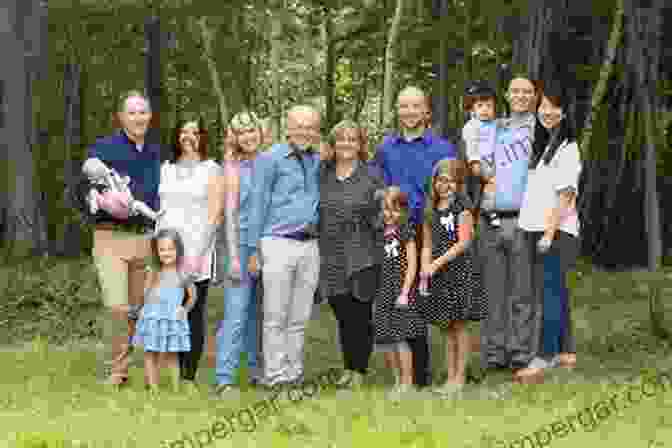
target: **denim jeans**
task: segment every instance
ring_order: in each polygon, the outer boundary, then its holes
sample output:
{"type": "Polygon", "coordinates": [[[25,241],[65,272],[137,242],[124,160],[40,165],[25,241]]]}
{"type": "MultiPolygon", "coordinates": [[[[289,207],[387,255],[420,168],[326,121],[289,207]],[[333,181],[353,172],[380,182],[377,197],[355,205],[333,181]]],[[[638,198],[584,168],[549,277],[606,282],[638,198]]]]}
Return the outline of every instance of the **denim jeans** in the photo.
{"type": "MultiPolygon", "coordinates": [[[[562,231],[558,231],[550,250],[546,255],[541,256],[538,265],[541,269],[537,269],[537,275],[543,276],[543,285],[539,288],[542,292],[543,314],[542,339],[542,353],[548,357],[562,352],[576,353],[576,343],[573,333],[569,303],[569,292],[566,282],[567,273],[575,266],[578,253],[578,242],[577,238],[562,231]],[[538,271],[543,270],[543,275],[538,271]]],[[[533,241],[538,241],[541,234],[537,234],[533,241]]]]}
{"type": "Polygon", "coordinates": [[[216,356],[216,379],[217,385],[227,385],[234,384],[237,371],[240,365],[240,357],[242,352],[247,353],[248,366],[253,377],[258,375],[257,319],[256,294],[256,278],[250,277],[247,270],[249,254],[247,246],[240,246],[241,273],[242,279],[240,284],[225,289],[224,300],[224,319],[220,322],[216,336],[217,351],[216,356]]]}

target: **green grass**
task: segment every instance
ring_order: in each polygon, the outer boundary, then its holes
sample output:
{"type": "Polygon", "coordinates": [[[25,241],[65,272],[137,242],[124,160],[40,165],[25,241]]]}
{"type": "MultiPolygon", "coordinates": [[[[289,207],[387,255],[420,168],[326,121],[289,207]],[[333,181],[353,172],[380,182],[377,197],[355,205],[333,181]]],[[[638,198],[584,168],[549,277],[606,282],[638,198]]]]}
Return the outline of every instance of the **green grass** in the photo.
{"type": "MultiPolygon", "coordinates": [[[[532,433],[560,418],[566,418],[622,389],[625,381],[653,369],[672,369],[669,345],[649,336],[647,290],[636,273],[612,274],[593,272],[583,264],[573,289],[573,306],[580,366],[574,373],[555,371],[543,385],[509,386],[504,376],[488,377],[484,383],[470,386],[461,401],[441,401],[421,392],[396,407],[384,398],[391,379],[378,354],[373,356],[373,372],[363,393],[356,394],[330,389],[295,404],[281,401],[279,413],[262,420],[253,433],[237,432],[208,446],[291,447],[351,447],[355,446],[414,447],[496,447],[532,433]]],[[[0,352],[0,361],[5,366],[0,384],[0,446],[53,447],[62,446],[149,447],[209,428],[215,420],[261,400],[266,395],[252,388],[226,401],[211,398],[209,390],[215,372],[205,366],[201,373],[202,392],[195,398],[169,392],[164,378],[165,393],[154,402],[144,395],[140,355],[131,371],[132,385],[118,393],[107,390],[95,381],[96,352],[86,346],[62,350],[37,339],[27,349],[11,348],[0,352]]],[[[552,447],[575,446],[664,446],[662,442],[672,440],[672,385],[639,403],[608,416],[591,432],[578,426],[575,432],[551,441],[552,447]]],[[[310,322],[307,338],[307,377],[341,364],[336,335],[336,324],[328,307],[323,305],[315,320],[310,322]]],[[[222,314],[222,290],[210,291],[208,316],[211,333],[222,314]]],[[[433,365],[438,377],[444,369],[440,337],[433,337],[433,365]]],[[[167,446],[192,447],[175,443],[167,446]]],[[[672,291],[666,290],[668,304],[672,291]]]]}

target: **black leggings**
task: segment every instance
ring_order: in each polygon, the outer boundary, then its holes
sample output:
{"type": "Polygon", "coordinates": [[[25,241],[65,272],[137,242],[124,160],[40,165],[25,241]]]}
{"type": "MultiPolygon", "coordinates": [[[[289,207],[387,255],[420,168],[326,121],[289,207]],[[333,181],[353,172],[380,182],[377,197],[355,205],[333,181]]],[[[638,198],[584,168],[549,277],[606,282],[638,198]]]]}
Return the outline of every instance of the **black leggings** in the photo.
{"type": "Polygon", "coordinates": [[[190,329],[190,334],[191,352],[179,352],[179,360],[180,372],[182,380],[194,381],[200,360],[202,356],[207,326],[207,297],[210,280],[206,279],[195,283],[197,298],[194,308],[189,312],[188,317],[190,329]]]}
{"type": "Polygon", "coordinates": [[[346,369],[365,374],[368,368],[369,361],[373,348],[372,306],[371,302],[363,302],[356,299],[350,294],[329,297],[329,303],[333,310],[338,323],[340,343],[346,369]]]}

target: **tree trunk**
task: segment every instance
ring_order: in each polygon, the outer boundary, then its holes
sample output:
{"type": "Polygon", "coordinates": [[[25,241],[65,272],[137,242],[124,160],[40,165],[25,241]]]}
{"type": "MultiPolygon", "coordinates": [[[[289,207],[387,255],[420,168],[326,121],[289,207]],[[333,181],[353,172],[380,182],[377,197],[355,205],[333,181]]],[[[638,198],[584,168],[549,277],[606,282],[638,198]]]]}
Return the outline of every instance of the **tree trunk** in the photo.
{"type": "Polygon", "coordinates": [[[271,81],[272,89],[272,100],[273,108],[272,119],[273,137],[276,142],[280,140],[281,136],[282,111],[281,90],[281,71],[280,71],[282,44],[282,9],[284,1],[276,0],[273,4],[274,7],[272,11],[271,24],[271,69],[272,77],[271,81]]]}
{"type": "MultiPolygon", "coordinates": [[[[81,168],[73,150],[79,146],[81,142],[82,117],[81,112],[81,70],[78,64],[69,63],[65,65],[64,78],[65,122],[64,136],[65,156],[65,167],[64,178],[68,189],[74,188],[77,171],[81,168]]],[[[63,237],[56,241],[56,253],[68,256],[77,256],[81,251],[81,237],[80,224],[69,218],[65,223],[63,237]]]]}
{"type": "Polygon", "coordinates": [[[607,45],[607,54],[602,66],[599,80],[593,92],[591,103],[591,107],[587,115],[580,141],[583,148],[589,148],[592,134],[592,126],[593,118],[598,107],[602,102],[606,93],[607,85],[613,71],[613,62],[616,56],[616,52],[623,34],[623,26],[624,0],[618,0],[614,14],[614,21],[609,41],[607,45]]]}
{"type": "Polygon", "coordinates": [[[514,62],[527,62],[527,72],[545,81],[558,81],[575,93],[574,104],[568,110],[577,110],[576,122],[585,126],[586,132],[581,145],[585,165],[581,177],[579,210],[582,226],[582,254],[591,256],[595,264],[607,267],[624,267],[645,266],[657,257],[659,243],[651,240],[649,246],[626,243],[651,238],[658,241],[656,212],[655,175],[651,173],[655,158],[652,145],[648,147],[649,184],[643,172],[645,150],[649,141],[646,136],[656,130],[646,130],[642,117],[657,116],[661,106],[652,90],[643,91],[642,85],[654,85],[660,77],[659,73],[663,51],[660,38],[661,24],[656,18],[662,16],[665,0],[652,0],[650,8],[638,8],[633,0],[623,1],[623,23],[621,27],[620,0],[612,0],[614,15],[608,28],[599,24],[601,17],[594,17],[591,4],[582,0],[540,1],[531,3],[527,31],[518,34],[514,48],[514,62]],[[600,73],[590,72],[591,83],[581,81],[582,76],[576,74],[580,69],[601,67],[600,73]],[[645,214],[641,208],[644,203],[649,204],[645,214]],[[617,47],[622,26],[621,45],[617,47]],[[649,98],[642,102],[642,94],[649,98]],[[636,188],[640,179],[642,188],[636,188]]]}
{"type": "Polygon", "coordinates": [[[27,39],[24,23],[26,16],[20,12],[19,2],[23,8],[26,3],[16,0],[8,1],[0,16],[0,54],[5,55],[5,66],[0,75],[0,79],[4,82],[6,95],[6,111],[13,112],[6,115],[5,126],[0,137],[0,145],[4,146],[2,153],[5,157],[5,179],[8,196],[7,207],[5,211],[5,247],[7,257],[18,257],[30,255],[39,245],[35,240],[34,223],[38,204],[34,189],[34,169],[30,141],[31,133],[29,119],[32,115],[29,83],[31,79],[26,66],[25,47],[27,39]]]}
{"type": "Polygon", "coordinates": [[[325,108],[325,118],[323,124],[324,129],[330,130],[334,124],[334,98],[335,82],[334,78],[335,74],[336,59],[333,35],[333,24],[331,14],[331,10],[325,7],[324,16],[324,42],[326,53],[325,57],[326,61],[324,86],[325,108]]]}
{"type": "Polygon", "coordinates": [[[383,126],[387,128],[394,127],[392,121],[393,115],[394,95],[395,91],[394,82],[394,73],[397,56],[397,46],[399,38],[402,15],[404,8],[405,0],[397,0],[395,13],[389,30],[385,58],[384,88],[383,91],[383,126]]]}
{"type": "Polygon", "coordinates": [[[219,121],[221,129],[225,130],[231,117],[226,98],[223,90],[220,76],[217,68],[216,61],[214,57],[212,44],[213,40],[213,33],[207,22],[207,17],[200,17],[197,22],[199,27],[203,46],[203,50],[202,57],[204,58],[209,70],[214,92],[218,102],[219,121]]]}
{"type": "MultiPolygon", "coordinates": [[[[149,97],[152,110],[152,118],[146,138],[147,142],[152,143],[160,143],[162,139],[161,114],[163,106],[162,72],[161,61],[162,39],[160,22],[159,18],[154,16],[148,19],[145,25],[146,53],[146,66],[145,83],[147,94],[149,97]]],[[[170,149],[169,145],[162,145],[162,150],[161,159],[166,160],[170,157],[169,153],[170,149]]]]}

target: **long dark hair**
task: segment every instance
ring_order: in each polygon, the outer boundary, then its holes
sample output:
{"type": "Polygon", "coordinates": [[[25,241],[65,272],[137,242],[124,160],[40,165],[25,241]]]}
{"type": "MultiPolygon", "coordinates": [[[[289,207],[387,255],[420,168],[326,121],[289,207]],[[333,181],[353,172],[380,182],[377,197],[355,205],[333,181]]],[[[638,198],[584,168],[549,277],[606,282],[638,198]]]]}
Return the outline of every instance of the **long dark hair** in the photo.
{"type": "Polygon", "coordinates": [[[538,117],[536,118],[532,157],[530,159],[530,168],[536,168],[543,156],[544,163],[547,164],[552,160],[561,144],[566,140],[570,143],[577,139],[572,117],[568,114],[569,104],[569,100],[563,88],[555,87],[544,91],[541,97],[547,99],[556,107],[562,108],[564,117],[560,122],[559,127],[550,131],[543,126],[538,117]],[[544,151],[548,148],[549,149],[544,156],[544,151]]]}
{"type": "Polygon", "coordinates": [[[170,161],[174,163],[177,161],[182,153],[182,148],[179,140],[181,131],[185,124],[192,122],[196,122],[199,130],[199,142],[197,151],[202,161],[208,158],[208,132],[205,126],[205,121],[200,115],[192,114],[185,114],[177,122],[172,134],[171,157],[170,161]]]}

